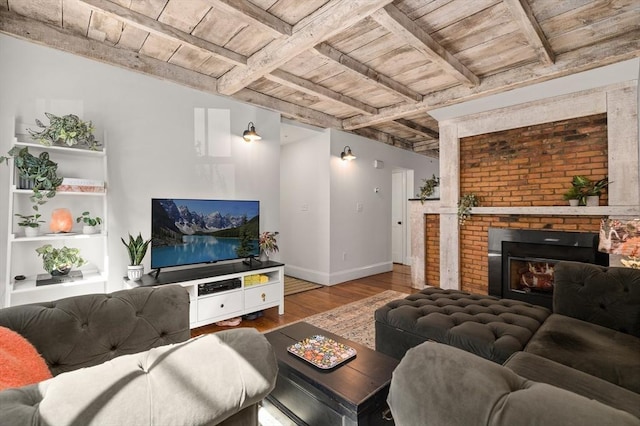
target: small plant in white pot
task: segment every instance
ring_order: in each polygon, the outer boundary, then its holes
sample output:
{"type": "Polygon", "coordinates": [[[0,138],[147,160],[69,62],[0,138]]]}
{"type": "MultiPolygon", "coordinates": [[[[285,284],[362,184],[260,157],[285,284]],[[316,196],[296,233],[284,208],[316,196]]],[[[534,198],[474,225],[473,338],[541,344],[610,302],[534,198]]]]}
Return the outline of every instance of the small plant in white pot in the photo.
{"type": "Polygon", "coordinates": [[[53,276],[67,275],[73,267],[79,267],[85,264],[86,262],[80,255],[79,249],[75,248],[69,248],[65,246],[61,248],[54,248],[51,244],[46,244],[36,249],[36,251],[43,259],[43,269],[53,276]]]}
{"type": "Polygon", "coordinates": [[[23,227],[26,237],[34,237],[38,235],[39,231],[40,224],[45,222],[39,218],[42,216],[38,213],[31,215],[14,214],[21,220],[18,222],[18,226],[23,227]]]}
{"type": "Polygon", "coordinates": [[[122,237],[121,240],[126,247],[128,252],[130,263],[128,267],[127,274],[130,281],[137,281],[141,279],[144,273],[144,265],[142,265],[142,261],[146,253],[151,240],[151,239],[144,241],[140,232],[139,235],[135,238],[129,234],[129,240],[128,244],[122,237]]]}
{"type": "Polygon", "coordinates": [[[89,211],[85,211],[80,216],[75,219],[77,223],[84,222],[83,229],[83,234],[93,234],[99,231],[99,226],[102,222],[102,219],[99,217],[92,217],[89,211]]]}

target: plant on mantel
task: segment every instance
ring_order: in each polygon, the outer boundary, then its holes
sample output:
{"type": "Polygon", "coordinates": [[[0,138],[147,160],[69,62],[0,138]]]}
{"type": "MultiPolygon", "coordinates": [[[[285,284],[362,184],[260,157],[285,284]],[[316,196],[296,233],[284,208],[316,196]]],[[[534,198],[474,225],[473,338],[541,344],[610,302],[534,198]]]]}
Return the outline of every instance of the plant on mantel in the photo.
{"type": "Polygon", "coordinates": [[[471,215],[471,211],[473,207],[477,207],[479,204],[479,198],[475,194],[471,193],[469,194],[465,194],[460,197],[458,204],[458,208],[457,212],[458,216],[458,221],[460,226],[464,225],[467,219],[469,219],[471,215]]]}
{"type": "Polygon", "coordinates": [[[580,206],[581,205],[587,205],[587,197],[599,197],[604,189],[607,188],[610,183],[607,176],[599,180],[594,181],[587,177],[582,175],[576,175],[572,177],[571,187],[564,195],[564,199],[567,200],[577,199],[580,206]]]}
{"type": "Polygon", "coordinates": [[[435,176],[435,174],[433,174],[432,178],[427,179],[423,179],[423,185],[419,188],[419,192],[417,195],[421,202],[422,203],[434,194],[435,188],[439,186],[440,182],[440,178],[435,176]]]}

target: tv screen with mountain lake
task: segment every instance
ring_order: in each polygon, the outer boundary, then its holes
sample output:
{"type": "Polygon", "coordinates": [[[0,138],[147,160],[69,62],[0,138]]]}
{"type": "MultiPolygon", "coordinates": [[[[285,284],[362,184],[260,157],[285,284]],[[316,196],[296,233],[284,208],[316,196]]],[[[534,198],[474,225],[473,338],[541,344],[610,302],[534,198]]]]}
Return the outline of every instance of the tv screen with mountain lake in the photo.
{"type": "Polygon", "coordinates": [[[162,199],[152,198],[151,263],[152,269],[238,259],[259,255],[259,216],[260,208],[259,201],[190,199],[162,199]]]}

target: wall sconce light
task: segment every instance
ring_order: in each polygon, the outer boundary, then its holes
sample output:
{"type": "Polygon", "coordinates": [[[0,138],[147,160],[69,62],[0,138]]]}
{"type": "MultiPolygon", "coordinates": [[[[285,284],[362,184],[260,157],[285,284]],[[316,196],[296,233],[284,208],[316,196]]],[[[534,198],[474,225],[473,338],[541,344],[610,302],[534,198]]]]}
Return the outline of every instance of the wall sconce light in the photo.
{"type": "Polygon", "coordinates": [[[258,135],[255,129],[255,126],[253,122],[249,122],[248,127],[243,133],[243,139],[248,142],[254,141],[262,139],[260,135],[258,135]]]}
{"type": "Polygon", "coordinates": [[[344,160],[351,161],[357,158],[355,157],[357,156],[353,155],[353,154],[350,147],[349,146],[345,146],[342,153],[341,154],[341,159],[344,160]]]}

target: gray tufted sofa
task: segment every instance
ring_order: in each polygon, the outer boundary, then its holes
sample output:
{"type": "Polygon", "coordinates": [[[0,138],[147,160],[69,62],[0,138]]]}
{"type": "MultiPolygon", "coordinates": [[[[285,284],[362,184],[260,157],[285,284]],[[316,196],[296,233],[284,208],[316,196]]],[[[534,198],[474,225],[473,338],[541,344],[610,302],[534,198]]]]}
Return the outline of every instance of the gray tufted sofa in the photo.
{"type": "Polygon", "coordinates": [[[0,325],[18,332],[31,342],[44,357],[54,377],[37,384],[0,391],[0,423],[10,425],[150,425],[154,424],[191,425],[258,425],[257,405],[273,388],[277,374],[277,364],[272,348],[263,336],[253,329],[236,329],[189,339],[189,295],[181,286],[164,286],[156,288],[139,288],[112,293],[73,297],[53,302],[12,307],[0,310],[0,325]]]}
{"type": "MultiPolygon", "coordinates": [[[[640,271],[627,268],[605,267],[574,262],[559,262],[555,268],[555,284],[552,313],[538,326],[532,325],[531,339],[519,340],[526,332],[514,336],[521,348],[511,354],[501,366],[495,351],[485,352],[491,348],[507,346],[498,341],[510,333],[500,334],[501,326],[475,321],[472,315],[468,322],[436,321],[420,321],[415,309],[404,309],[407,324],[421,323],[431,340],[408,349],[393,377],[388,401],[397,425],[428,424],[465,425],[560,424],[601,425],[640,425],[640,271]],[[445,324],[437,332],[424,324],[445,324]],[[479,325],[470,328],[463,325],[467,323],[479,325]]],[[[376,313],[376,320],[398,319],[389,311],[401,309],[405,304],[400,303],[376,313]]],[[[440,312],[434,316],[460,316],[455,308],[450,315],[440,312]]]]}

